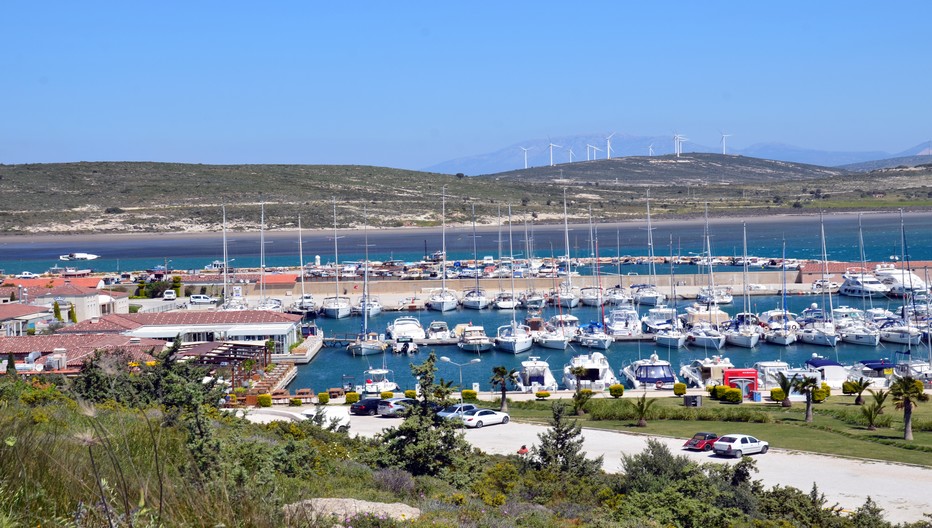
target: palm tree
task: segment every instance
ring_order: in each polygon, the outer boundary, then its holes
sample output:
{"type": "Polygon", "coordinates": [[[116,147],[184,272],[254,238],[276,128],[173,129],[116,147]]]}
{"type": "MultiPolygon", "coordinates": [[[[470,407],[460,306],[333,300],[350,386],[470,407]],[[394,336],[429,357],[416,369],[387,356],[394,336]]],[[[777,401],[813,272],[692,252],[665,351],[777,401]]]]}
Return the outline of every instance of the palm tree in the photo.
{"type": "Polygon", "coordinates": [[[862,414],[867,421],[867,429],[871,431],[876,430],[876,423],[877,419],[882,412],[882,404],[879,404],[875,401],[869,405],[861,406],[860,409],[862,414]]]}
{"type": "Polygon", "coordinates": [[[821,385],[816,377],[802,376],[803,377],[794,376],[792,380],[792,387],[797,392],[805,395],[806,399],[806,409],[805,422],[810,424],[813,420],[813,413],[812,409],[813,397],[813,392],[821,388],[821,385]]]}
{"type": "Polygon", "coordinates": [[[896,380],[890,387],[890,393],[896,403],[895,408],[904,410],[904,439],[908,441],[913,440],[912,427],[912,408],[921,402],[925,402],[929,400],[929,395],[924,393],[924,388],[922,382],[910,376],[905,376],[896,380]]]}
{"type": "Polygon", "coordinates": [[[856,381],[852,381],[850,386],[856,395],[855,402],[854,400],[855,405],[863,405],[863,399],[862,395],[864,391],[868,389],[868,387],[872,385],[874,381],[861,377],[856,381]]]}
{"type": "Polygon", "coordinates": [[[647,427],[647,422],[646,418],[651,406],[657,401],[654,399],[646,400],[646,392],[641,397],[631,404],[638,421],[637,422],[637,427],[647,427]]]}
{"type": "Polygon", "coordinates": [[[508,383],[515,385],[515,376],[518,370],[514,369],[509,370],[504,366],[497,366],[492,369],[493,375],[490,380],[490,382],[493,388],[499,385],[501,392],[501,399],[500,412],[507,412],[508,410],[506,397],[507,393],[508,383]]]}
{"type": "Polygon", "coordinates": [[[790,394],[793,388],[792,379],[787,377],[783,372],[777,372],[777,380],[779,388],[783,391],[784,397],[781,403],[781,407],[788,408],[792,406],[792,403],[790,399],[790,394]]]}
{"type": "Polygon", "coordinates": [[[878,414],[884,414],[883,406],[886,400],[890,393],[890,391],[885,391],[882,389],[878,391],[868,390],[871,394],[874,400],[874,402],[879,408],[878,414]]]}

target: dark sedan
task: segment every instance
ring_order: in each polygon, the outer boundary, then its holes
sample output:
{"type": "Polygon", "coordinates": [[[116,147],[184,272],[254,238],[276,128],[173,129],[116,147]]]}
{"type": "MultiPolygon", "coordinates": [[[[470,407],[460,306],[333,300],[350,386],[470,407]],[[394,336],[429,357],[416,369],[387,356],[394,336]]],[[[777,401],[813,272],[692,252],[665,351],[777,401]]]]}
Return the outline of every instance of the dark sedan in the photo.
{"type": "Polygon", "coordinates": [[[377,398],[368,398],[356,402],[351,405],[350,410],[351,413],[357,415],[364,415],[375,416],[378,412],[378,405],[381,399],[377,398]]]}

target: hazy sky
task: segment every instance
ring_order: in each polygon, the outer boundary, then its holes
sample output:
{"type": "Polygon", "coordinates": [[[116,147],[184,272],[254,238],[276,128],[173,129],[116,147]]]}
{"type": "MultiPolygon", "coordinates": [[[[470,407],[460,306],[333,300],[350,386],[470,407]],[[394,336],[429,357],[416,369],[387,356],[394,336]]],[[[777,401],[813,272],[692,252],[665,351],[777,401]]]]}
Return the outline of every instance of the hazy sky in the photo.
{"type": "Polygon", "coordinates": [[[199,2],[55,2],[10,0],[0,3],[0,163],[53,162],[90,160],[222,163],[323,163],[379,165],[417,169],[449,159],[486,152],[529,139],[613,131],[638,135],[670,135],[675,129],[699,144],[717,145],[721,129],[733,134],[728,143],[738,149],[759,142],[782,142],[815,149],[900,151],[932,138],[930,92],[932,69],[932,2],[779,1],[689,2],[351,2],[199,2]]]}

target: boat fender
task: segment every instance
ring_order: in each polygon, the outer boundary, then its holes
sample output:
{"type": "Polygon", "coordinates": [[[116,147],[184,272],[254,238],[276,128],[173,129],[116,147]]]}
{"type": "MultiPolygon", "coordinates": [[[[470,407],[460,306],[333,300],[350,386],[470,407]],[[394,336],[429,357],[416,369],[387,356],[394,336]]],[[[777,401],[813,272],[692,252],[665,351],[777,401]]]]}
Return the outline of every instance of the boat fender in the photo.
{"type": "Polygon", "coordinates": [[[655,384],[655,388],[658,389],[658,390],[663,388],[663,381],[658,380],[655,384]]]}

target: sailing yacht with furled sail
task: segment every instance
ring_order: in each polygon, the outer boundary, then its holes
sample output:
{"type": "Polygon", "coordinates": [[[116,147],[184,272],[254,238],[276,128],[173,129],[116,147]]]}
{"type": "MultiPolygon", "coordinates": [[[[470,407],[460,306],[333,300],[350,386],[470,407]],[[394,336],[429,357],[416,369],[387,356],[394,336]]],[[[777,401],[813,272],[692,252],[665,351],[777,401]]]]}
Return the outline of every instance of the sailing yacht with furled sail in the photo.
{"type": "Polygon", "coordinates": [[[348,317],[351,312],[351,303],[349,297],[341,295],[339,283],[341,272],[339,264],[336,206],[336,200],[334,196],[333,201],[333,211],[334,227],[333,231],[334,245],[335,295],[322,299],[321,310],[325,317],[337,319],[348,317]]]}
{"type": "Polygon", "coordinates": [[[270,298],[267,294],[265,287],[265,273],[266,269],[265,256],[265,248],[264,231],[265,227],[264,212],[264,201],[261,205],[260,240],[260,262],[259,285],[260,294],[258,303],[256,306],[256,310],[274,311],[282,312],[283,308],[282,300],[270,298]]]}
{"type": "Polygon", "coordinates": [[[666,299],[664,294],[657,289],[655,284],[656,276],[650,208],[649,188],[647,194],[647,227],[649,283],[643,284],[632,285],[633,292],[632,295],[635,304],[640,305],[654,306],[663,304],[666,299]]]}
{"type": "Polygon", "coordinates": [[[746,223],[743,223],[743,252],[744,256],[743,261],[743,290],[742,295],[744,311],[735,318],[731,327],[724,331],[726,343],[735,346],[746,348],[754,348],[759,342],[762,334],[758,317],[750,313],[750,300],[748,288],[748,277],[747,240],[746,223]]]}
{"type": "Polygon", "coordinates": [[[482,310],[488,306],[490,302],[484,291],[480,288],[480,276],[477,249],[477,240],[475,214],[475,204],[472,204],[473,243],[474,255],[473,261],[476,268],[475,273],[475,279],[476,283],[474,288],[466,292],[462,300],[462,307],[469,309],[482,310]]]}
{"type": "Polygon", "coordinates": [[[573,275],[571,253],[570,253],[567,205],[566,192],[566,188],[563,189],[564,195],[563,199],[564,211],[564,226],[565,236],[566,264],[567,268],[566,279],[554,293],[554,302],[565,308],[575,308],[579,303],[579,295],[573,290],[572,279],[573,275]]]}
{"type": "Polygon", "coordinates": [[[441,217],[442,223],[442,238],[441,261],[440,273],[441,279],[441,288],[431,293],[428,299],[427,305],[429,309],[442,312],[450,311],[456,309],[459,302],[454,292],[446,288],[446,260],[445,213],[445,192],[446,186],[442,186],[442,213],[441,217]]]}
{"type": "Polygon", "coordinates": [[[369,293],[368,281],[369,273],[368,236],[368,225],[366,208],[364,206],[364,241],[365,251],[363,293],[363,297],[361,302],[362,310],[362,325],[361,330],[355,341],[349,344],[347,348],[350,353],[354,355],[368,355],[380,353],[384,353],[388,346],[384,339],[373,332],[369,332],[368,323],[370,315],[370,310],[368,309],[369,293]]]}
{"type": "MultiPolygon", "coordinates": [[[[822,317],[814,318],[810,318],[801,329],[798,334],[798,340],[802,342],[814,345],[835,347],[840,339],[831,317],[833,310],[831,293],[827,292],[828,288],[822,288],[823,301],[827,294],[829,306],[828,312],[823,312],[822,317]]],[[[821,212],[820,214],[820,225],[822,256],[823,278],[828,278],[827,263],[827,251],[825,239],[824,222],[821,212]]]]}
{"type": "MultiPolygon", "coordinates": [[[[528,351],[533,346],[533,338],[530,329],[527,325],[517,323],[515,312],[516,311],[512,310],[512,322],[508,325],[503,325],[498,328],[497,334],[495,342],[497,347],[503,350],[516,354],[528,351]]],[[[512,227],[511,208],[509,203],[509,242],[510,254],[512,263],[514,259],[512,237],[512,227]]],[[[514,281],[514,275],[512,274],[511,281],[512,293],[514,293],[515,284],[514,281]]]]}

